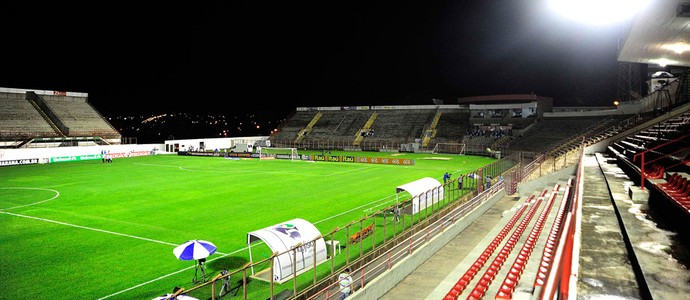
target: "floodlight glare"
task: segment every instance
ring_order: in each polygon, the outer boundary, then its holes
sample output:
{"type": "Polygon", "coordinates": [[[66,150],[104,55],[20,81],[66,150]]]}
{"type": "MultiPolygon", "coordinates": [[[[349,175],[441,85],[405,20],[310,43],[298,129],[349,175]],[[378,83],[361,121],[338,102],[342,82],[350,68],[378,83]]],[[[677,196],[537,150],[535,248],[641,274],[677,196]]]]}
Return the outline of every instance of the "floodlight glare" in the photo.
{"type": "Polygon", "coordinates": [[[564,16],[586,24],[599,25],[604,25],[617,23],[629,19],[640,11],[640,10],[652,0],[549,0],[550,7],[564,16]]]}
{"type": "Polygon", "coordinates": [[[651,59],[650,62],[656,64],[657,64],[662,67],[664,67],[668,65],[675,65],[679,62],[676,61],[664,58],[660,58],[656,59],[651,59]]]}
{"type": "Polygon", "coordinates": [[[677,42],[679,43],[667,44],[660,46],[664,49],[665,49],[673,51],[678,54],[682,54],[682,53],[690,50],[690,45],[683,42],[677,42]]]}

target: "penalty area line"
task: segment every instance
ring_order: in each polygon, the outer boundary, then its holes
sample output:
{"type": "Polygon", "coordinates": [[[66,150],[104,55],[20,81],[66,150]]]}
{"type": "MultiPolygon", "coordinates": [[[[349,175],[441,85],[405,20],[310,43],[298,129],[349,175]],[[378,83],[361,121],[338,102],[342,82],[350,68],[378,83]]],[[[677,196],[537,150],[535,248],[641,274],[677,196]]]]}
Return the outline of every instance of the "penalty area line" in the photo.
{"type": "Polygon", "coordinates": [[[167,245],[174,246],[178,246],[177,244],[156,240],[148,238],[131,235],[112,231],[106,230],[90,227],[68,223],[42,218],[25,215],[8,212],[4,211],[0,211],[0,213],[14,216],[52,223],[67,226],[83,229],[120,236],[132,238],[152,242],[167,245]]]}

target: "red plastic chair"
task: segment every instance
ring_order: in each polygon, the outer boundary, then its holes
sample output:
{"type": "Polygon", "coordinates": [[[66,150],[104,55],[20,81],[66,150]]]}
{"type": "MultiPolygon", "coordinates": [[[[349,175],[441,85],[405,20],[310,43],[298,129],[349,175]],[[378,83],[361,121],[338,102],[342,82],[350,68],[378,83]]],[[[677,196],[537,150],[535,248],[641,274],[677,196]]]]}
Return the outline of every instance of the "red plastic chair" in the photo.
{"type": "Polygon", "coordinates": [[[677,174],[672,174],[667,181],[668,182],[662,183],[658,183],[658,186],[662,188],[669,186],[671,186],[676,183],[677,180],[680,179],[681,176],[676,173],[677,174]]]}

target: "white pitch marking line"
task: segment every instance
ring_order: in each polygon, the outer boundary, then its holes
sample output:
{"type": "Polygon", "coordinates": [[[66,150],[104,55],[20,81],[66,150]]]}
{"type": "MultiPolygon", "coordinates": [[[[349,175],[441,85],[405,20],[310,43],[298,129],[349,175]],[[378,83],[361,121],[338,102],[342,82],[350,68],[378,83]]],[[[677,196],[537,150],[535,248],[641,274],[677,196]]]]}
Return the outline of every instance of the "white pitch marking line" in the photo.
{"type": "Polygon", "coordinates": [[[57,190],[41,188],[33,188],[13,187],[3,187],[5,188],[0,188],[1,189],[21,189],[34,190],[38,190],[51,191],[55,193],[54,197],[36,202],[23,205],[16,206],[3,209],[0,209],[0,211],[2,211],[14,209],[23,207],[30,206],[42,203],[56,199],[60,194],[57,190]]]}
{"type": "MultiPolygon", "coordinates": [[[[126,237],[157,243],[166,245],[175,246],[180,246],[177,244],[156,240],[148,238],[131,235],[112,231],[95,228],[58,221],[42,218],[25,215],[13,213],[2,211],[0,213],[6,214],[14,216],[32,219],[51,223],[73,227],[83,229],[89,230],[121,236],[126,237]]],[[[221,252],[215,252],[219,254],[224,255],[226,253],[221,252]]]]}
{"type": "MultiPolygon", "coordinates": [[[[168,274],[162,276],[148,281],[126,289],[117,292],[100,298],[98,300],[109,298],[120,294],[143,286],[182,272],[192,268],[193,267],[187,267],[187,268],[168,274]]],[[[343,215],[367,206],[366,204],[361,206],[357,207],[344,212],[319,221],[313,222],[316,224],[329,220],[335,217],[343,215]]],[[[248,247],[244,247],[227,254],[223,254],[222,256],[209,260],[210,261],[216,260],[226,256],[240,252],[248,249],[248,247]]],[[[378,200],[372,203],[374,204],[385,201],[388,201],[388,199],[394,197],[391,195],[378,200]]]]}
{"type": "MultiPolygon", "coordinates": [[[[201,170],[191,169],[181,166],[167,165],[157,164],[135,163],[138,165],[152,166],[177,168],[184,171],[197,172],[228,172],[228,170],[222,169],[201,170]]],[[[374,167],[372,166],[363,166],[363,167],[332,173],[324,175],[313,175],[316,176],[333,176],[351,172],[361,171],[362,170],[366,171],[374,167]]],[[[262,173],[273,174],[298,174],[307,175],[303,173],[287,172],[270,172],[272,171],[266,172],[265,171],[262,173]]],[[[254,169],[252,170],[242,171],[238,172],[237,170],[232,172],[239,173],[252,173],[261,172],[254,169]]]]}
{"type": "MultiPolygon", "coordinates": [[[[109,298],[120,294],[140,287],[157,281],[188,270],[196,266],[192,266],[162,276],[139,284],[123,290],[117,292],[97,299],[99,300],[109,298]]],[[[207,261],[210,262],[244,250],[248,248],[246,246],[245,248],[237,250],[233,252],[225,254],[217,252],[215,252],[223,255],[209,260],[207,261]]]]}

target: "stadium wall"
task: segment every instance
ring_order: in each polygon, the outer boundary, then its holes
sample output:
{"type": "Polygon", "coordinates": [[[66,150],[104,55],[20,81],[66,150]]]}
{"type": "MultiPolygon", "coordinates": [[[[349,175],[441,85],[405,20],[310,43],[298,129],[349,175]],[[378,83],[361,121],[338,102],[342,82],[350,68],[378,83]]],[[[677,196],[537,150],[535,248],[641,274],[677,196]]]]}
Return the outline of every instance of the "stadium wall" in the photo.
{"type": "Polygon", "coordinates": [[[101,146],[65,147],[41,148],[17,149],[0,149],[0,166],[6,166],[43,163],[88,160],[101,159],[103,150],[107,152],[115,159],[124,157],[141,156],[155,154],[164,154],[165,144],[141,144],[139,145],[123,145],[101,146]]]}
{"type": "Polygon", "coordinates": [[[266,136],[252,136],[248,137],[217,138],[182,139],[178,140],[168,140],[164,141],[164,146],[160,149],[167,149],[168,152],[187,151],[191,146],[195,151],[202,148],[206,150],[223,149],[228,149],[241,144],[247,145],[248,144],[254,145],[258,143],[260,146],[264,146],[265,142],[270,137],[266,136]]]}
{"type": "Polygon", "coordinates": [[[458,105],[385,105],[381,106],[344,106],[322,107],[297,107],[295,111],[350,111],[377,110],[422,110],[445,109],[467,109],[461,107],[458,105]]]}
{"type": "Polygon", "coordinates": [[[379,298],[399,283],[454,238],[480,217],[505,195],[505,190],[503,188],[489,199],[461,220],[457,221],[444,230],[444,232],[433,238],[420,249],[416,250],[412,255],[405,258],[401,261],[393,266],[382,275],[377,277],[366,285],[367,288],[357,290],[351,297],[354,299],[372,299],[379,298]]]}

